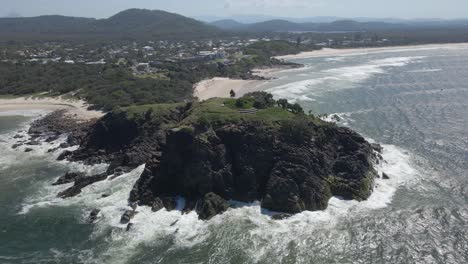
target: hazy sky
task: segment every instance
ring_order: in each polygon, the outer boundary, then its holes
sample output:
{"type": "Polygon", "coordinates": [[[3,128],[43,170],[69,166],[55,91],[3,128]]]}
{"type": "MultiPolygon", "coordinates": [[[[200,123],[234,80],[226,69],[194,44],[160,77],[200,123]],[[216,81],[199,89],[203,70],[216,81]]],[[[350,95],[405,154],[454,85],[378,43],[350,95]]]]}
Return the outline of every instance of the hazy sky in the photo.
{"type": "Polygon", "coordinates": [[[386,17],[409,18],[468,18],[468,0],[0,0],[0,17],[13,13],[21,14],[23,16],[32,16],[48,14],[58,14],[99,18],[108,17],[124,9],[133,8],[159,9],[178,13],[188,16],[215,15],[219,16],[242,15],[266,15],[290,17],[332,16],[353,17],[386,17]]]}

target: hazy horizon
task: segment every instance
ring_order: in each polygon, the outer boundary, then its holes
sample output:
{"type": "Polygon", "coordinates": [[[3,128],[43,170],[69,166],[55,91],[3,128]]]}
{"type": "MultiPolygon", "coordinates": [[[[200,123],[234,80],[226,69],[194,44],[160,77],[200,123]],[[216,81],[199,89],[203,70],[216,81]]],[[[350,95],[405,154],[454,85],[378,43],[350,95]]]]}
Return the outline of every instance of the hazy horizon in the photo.
{"type": "Polygon", "coordinates": [[[468,1],[462,0],[413,0],[410,4],[404,0],[395,0],[391,2],[380,0],[257,0],[201,0],[197,1],[181,0],[166,1],[160,0],[136,0],[132,1],[126,0],[100,1],[82,0],[78,5],[75,1],[67,0],[18,0],[12,1],[0,0],[2,8],[1,16],[20,16],[27,17],[45,15],[60,15],[99,18],[106,18],[126,9],[134,8],[157,9],[197,18],[210,17],[228,18],[242,16],[289,17],[287,18],[332,17],[357,18],[361,17],[381,19],[385,18],[408,19],[454,19],[467,18],[468,1]]]}

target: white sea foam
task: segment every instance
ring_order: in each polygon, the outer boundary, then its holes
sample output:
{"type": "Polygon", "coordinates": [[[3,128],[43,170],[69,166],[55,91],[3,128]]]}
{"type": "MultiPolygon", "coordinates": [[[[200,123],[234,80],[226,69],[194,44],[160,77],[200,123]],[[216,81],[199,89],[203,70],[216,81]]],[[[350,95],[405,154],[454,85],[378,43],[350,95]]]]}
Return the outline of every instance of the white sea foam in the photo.
{"type": "Polygon", "coordinates": [[[443,70],[441,69],[422,69],[418,70],[408,71],[411,73],[424,73],[439,72],[443,70]]]}
{"type": "MultiPolygon", "coordinates": [[[[263,241],[273,238],[278,251],[285,250],[291,241],[297,242],[309,235],[315,228],[331,228],[340,222],[343,217],[355,217],[389,205],[398,187],[411,179],[415,178],[418,173],[411,165],[409,155],[402,150],[392,145],[384,145],[384,151],[383,155],[386,161],[377,166],[379,173],[385,172],[390,176],[390,180],[377,179],[374,192],[367,201],[345,201],[335,197],[330,200],[328,208],[324,211],[304,212],[282,221],[275,221],[270,218],[271,212],[261,209],[259,202],[248,204],[234,203],[236,208],[229,209],[226,213],[217,216],[206,222],[200,221],[194,212],[184,215],[178,210],[169,212],[164,210],[155,213],[148,207],[141,207],[137,209],[138,213],[132,221],[134,225],[129,232],[125,232],[126,226],[120,223],[120,218],[125,211],[129,209],[127,200],[130,191],[144,169],[143,165],[134,170],[115,179],[102,181],[84,188],[78,196],[67,199],[56,198],[57,193],[71,186],[71,184],[60,186],[51,186],[49,182],[44,184],[39,192],[25,203],[21,213],[25,214],[34,208],[41,208],[53,206],[78,207],[83,209],[82,221],[84,222],[92,209],[97,208],[101,210],[98,221],[95,225],[95,229],[91,238],[95,239],[112,234],[106,238],[110,246],[99,256],[104,262],[125,263],[136,253],[136,249],[141,245],[152,246],[170,239],[176,248],[189,248],[207,241],[220,228],[226,228],[226,223],[248,222],[250,227],[248,230],[249,236],[256,237],[255,241],[263,241]],[[104,192],[110,196],[102,198],[104,192]]],[[[251,252],[254,258],[262,259],[271,249],[264,249],[259,251],[251,252]]],[[[183,208],[183,200],[179,199],[179,209],[183,208]]],[[[88,172],[99,170],[98,168],[88,168],[88,172]]],[[[69,164],[78,168],[82,166],[82,171],[86,166],[69,164]]],[[[256,248],[263,248],[258,244],[256,248]]]]}
{"type": "Polygon", "coordinates": [[[330,57],[325,59],[325,61],[330,62],[341,62],[345,60],[347,58],[343,56],[339,57],[330,57]]]}
{"type": "Polygon", "coordinates": [[[23,110],[14,110],[4,111],[0,111],[0,116],[20,116],[33,117],[37,117],[50,113],[50,111],[46,110],[39,110],[29,109],[25,109],[23,110]]]}
{"type": "MultiPolygon", "coordinates": [[[[127,199],[132,188],[144,169],[143,165],[130,172],[112,180],[108,179],[86,187],[82,191],[78,196],[67,199],[56,198],[57,193],[73,185],[51,186],[52,180],[44,183],[34,195],[25,200],[20,214],[26,214],[34,209],[47,208],[52,206],[82,208],[83,212],[81,220],[84,222],[92,209],[97,208],[101,210],[91,239],[98,239],[105,236],[110,246],[98,257],[105,263],[125,263],[136,253],[136,249],[142,245],[150,246],[170,240],[174,242],[171,247],[182,248],[189,248],[209,240],[219,229],[230,228],[225,225],[241,223],[249,223],[249,227],[246,231],[250,237],[254,237],[252,247],[246,249],[255,260],[264,259],[269,252],[287,252],[287,248],[290,242],[301,243],[302,239],[312,236],[314,229],[332,228],[340,222],[342,218],[357,217],[377,209],[383,208],[391,204],[394,195],[399,186],[416,177],[419,172],[411,165],[409,155],[395,146],[385,145],[383,155],[386,161],[377,166],[379,173],[385,172],[390,176],[390,180],[377,179],[374,192],[367,201],[345,201],[335,197],[330,200],[328,208],[324,211],[304,212],[281,221],[275,221],[270,218],[271,212],[261,209],[259,202],[248,204],[234,203],[236,208],[229,209],[226,213],[217,216],[206,222],[200,221],[194,212],[184,215],[178,210],[169,212],[165,210],[153,213],[149,207],[141,207],[137,209],[138,213],[132,221],[134,225],[129,232],[125,232],[126,226],[120,223],[120,218],[125,211],[129,209],[127,199]],[[272,241],[266,247],[261,241],[272,241]],[[104,193],[111,195],[103,198],[104,193]]],[[[71,163],[62,161],[74,171],[83,171],[89,174],[101,172],[106,169],[107,165],[88,166],[78,163],[71,163]]],[[[44,147],[39,147],[31,155],[47,156],[44,147]]],[[[178,208],[182,209],[184,201],[180,198],[178,208]]],[[[58,162],[51,158],[49,162],[58,162]]]]}
{"type": "Polygon", "coordinates": [[[291,83],[270,88],[266,90],[279,98],[284,98],[294,102],[295,101],[313,101],[314,95],[324,92],[333,90],[355,88],[357,83],[360,83],[368,79],[377,74],[384,74],[387,67],[402,67],[411,63],[417,62],[424,58],[424,56],[414,56],[410,57],[396,57],[371,61],[367,63],[359,65],[334,68],[322,71],[317,74],[315,78],[291,83]],[[325,85],[332,81],[335,85],[331,86],[325,85]]]}

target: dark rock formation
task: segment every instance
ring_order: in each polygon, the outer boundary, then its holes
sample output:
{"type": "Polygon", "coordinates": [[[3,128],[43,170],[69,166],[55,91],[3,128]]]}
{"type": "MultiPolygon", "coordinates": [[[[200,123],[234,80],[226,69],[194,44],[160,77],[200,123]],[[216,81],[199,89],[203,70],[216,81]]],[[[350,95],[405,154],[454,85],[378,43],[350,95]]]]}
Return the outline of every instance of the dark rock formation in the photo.
{"type": "Polygon", "coordinates": [[[156,159],[161,156],[160,149],[160,142],[163,142],[165,138],[165,131],[160,127],[165,124],[174,120],[178,120],[180,113],[176,111],[163,117],[156,123],[147,126],[143,126],[136,120],[128,118],[125,113],[110,113],[105,116],[90,128],[90,132],[83,138],[83,142],[78,150],[74,152],[66,152],[59,157],[62,159],[67,159],[73,161],[82,161],[87,164],[110,163],[108,173],[112,173],[117,172],[117,174],[124,173],[152,159],[156,159]],[[119,168],[125,168],[120,172],[115,170],[119,168]]]}
{"type": "Polygon", "coordinates": [[[71,172],[67,172],[67,173],[59,178],[53,185],[60,185],[69,183],[74,182],[79,179],[85,177],[84,173],[71,172]]]}
{"type": "Polygon", "coordinates": [[[34,150],[30,148],[27,148],[23,151],[26,152],[31,152],[34,150]]]}
{"type": "Polygon", "coordinates": [[[41,143],[37,141],[33,140],[28,142],[27,141],[26,145],[35,146],[42,144],[41,143]]]}
{"type": "Polygon", "coordinates": [[[132,219],[133,219],[136,214],[136,212],[132,210],[127,210],[122,216],[120,222],[122,224],[128,224],[131,220],[132,219]]]}
{"type": "Polygon", "coordinates": [[[11,148],[16,149],[21,146],[25,144],[22,143],[18,143],[11,146],[13,147],[11,148]]]}
{"type": "Polygon", "coordinates": [[[382,178],[385,180],[387,180],[391,178],[388,176],[389,175],[384,172],[382,174],[382,178]]]}
{"type": "Polygon", "coordinates": [[[155,212],[156,212],[164,208],[165,207],[163,201],[159,198],[155,198],[155,199],[152,204],[152,211],[155,212]]]}
{"type": "Polygon", "coordinates": [[[90,214],[88,218],[88,222],[90,223],[94,223],[98,218],[98,216],[101,210],[97,209],[93,209],[90,214]]]}
{"type": "Polygon", "coordinates": [[[213,193],[209,193],[205,195],[203,199],[199,200],[198,205],[197,203],[196,211],[198,214],[200,219],[204,220],[208,220],[217,215],[222,213],[226,211],[229,207],[228,203],[221,197],[213,193]]]}
{"type": "Polygon", "coordinates": [[[161,197],[174,197],[179,194],[187,199],[187,204],[193,204],[196,200],[206,206],[207,210],[200,210],[200,218],[205,219],[211,217],[214,212],[221,212],[225,210],[223,200],[233,199],[245,202],[260,200],[263,207],[270,210],[294,214],[307,210],[320,210],[325,209],[332,194],[347,199],[363,200],[368,198],[372,191],[373,181],[376,175],[370,160],[375,158],[371,145],[359,135],[349,129],[331,126],[316,126],[309,124],[311,129],[309,135],[299,137],[299,142],[287,132],[281,132],[281,128],[259,124],[247,124],[225,125],[205,130],[187,129],[173,129],[169,131],[160,162],[156,163],[148,162],[145,170],[130,195],[130,201],[137,201],[141,204],[151,206],[155,209],[161,209],[161,197]],[[221,199],[207,200],[206,195],[210,193],[221,199]]]}
{"type": "Polygon", "coordinates": [[[283,220],[288,218],[292,216],[291,214],[273,214],[275,215],[271,216],[271,219],[276,220],[283,220]]]}
{"type": "Polygon", "coordinates": [[[383,148],[380,144],[374,143],[372,143],[371,146],[373,149],[374,150],[379,153],[381,154],[383,150],[383,148]]]}
{"type": "Polygon", "coordinates": [[[96,120],[93,120],[85,122],[78,121],[66,115],[66,110],[59,110],[45,116],[44,118],[36,120],[32,123],[28,133],[31,136],[32,140],[31,142],[38,142],[37,139],[40,138],[45,138],[45,142],[52,142],[57,140],[60,136],[65,134],[68,135],[67,143],[71,146],[81,144],[83,138],[88,132],[90,126],[96,122],[96,120]]]}
{"type": "MultiPolygon", "coordinates": [[[[348,199],[365,200],[371,195],[374,179],[377,175],[371,163],[378,158],[374,151],[382,151],[381,146],[369,144],[363,137],[349,129],[321,121],[315,118],[299,114],[291,118],[279,119],[275,116],[270,116],[275,122],[242,118],[228,123],[220,113],[221,122],[202,121],[190,103],[167,109],[155,116],[151,112],[131,114],[122,110],[110,113],[87,128],[88,134],[73,133],[81,136],[69,136],[68,142],[76,140],[82,144],[77,151],[64,151],[59,158],[93,164],[105,162],[110,164],[106,173],[87,177],[65,177],[63,181],[74,180],[75,184],[57,196],[65,198],[79,194],[82,188],[113,175],[117,177],[146,162],[145,170],[130,193],[129,202],[150,206],[154,212],[162,209],[173,210],[177,208],[177,196],[186,198],[185,213],[196,209],[201,219],[208,219],[228,209],[227,199],[245,202],[261,201],[262,208],[290,215],[307,210],[324,210],[333,195],[348,199]]],[[[125,212],[121,219],[123,224],[128,224],[135,214],[134,210],[125,212]]]]}
{"type": "Polygon", "coordinates": [[[108,178],[107,172],[102,174],[95,175],[93,176],[79,177],[75,179],[75,184],[71,187],[62,192],[60,192],[57,196],[61,198],[68,198],[73,197],[81,193],[81,191],[83,188],[99,181],[102,181],[108,178]]]}

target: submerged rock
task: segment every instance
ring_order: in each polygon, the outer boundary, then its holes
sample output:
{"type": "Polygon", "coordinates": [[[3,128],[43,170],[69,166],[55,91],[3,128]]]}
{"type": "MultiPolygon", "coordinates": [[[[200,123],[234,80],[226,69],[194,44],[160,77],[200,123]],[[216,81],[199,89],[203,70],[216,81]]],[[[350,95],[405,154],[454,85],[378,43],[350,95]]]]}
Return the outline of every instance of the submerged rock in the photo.
{"type": "Polygon", "coordinates": [[[93,209],[90,214],[88,218],[88,222],[90,223],[94,223],[98,218],[98,216],[101,210],[97,209],[93,209]]]}
{"type": "Polygon", "coordinates": [[[384,172],[382,174],[382,178],[385,180],[389,180],[390,179],[389,175],[384,172]]]}
{"type": "Polygon", "coordinates": [[[30,148],[27,148],[23,151],[27,153],[27,152],[31,152],[34,150],[30,148]]]}
{"type": "Polygon", "coordinates": [[[288,218],[292,216],[291,214],[275,214],[271,216],[271,219],[276,220],[283,220],[288,218]]]}

